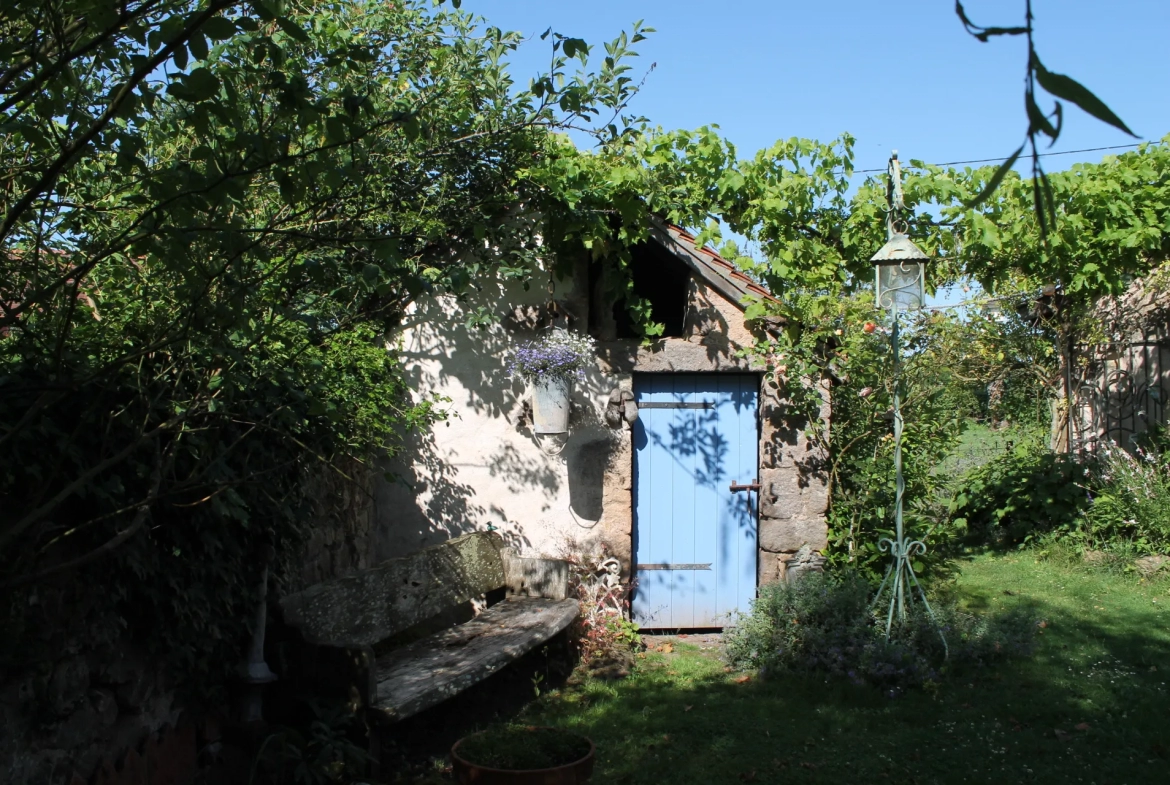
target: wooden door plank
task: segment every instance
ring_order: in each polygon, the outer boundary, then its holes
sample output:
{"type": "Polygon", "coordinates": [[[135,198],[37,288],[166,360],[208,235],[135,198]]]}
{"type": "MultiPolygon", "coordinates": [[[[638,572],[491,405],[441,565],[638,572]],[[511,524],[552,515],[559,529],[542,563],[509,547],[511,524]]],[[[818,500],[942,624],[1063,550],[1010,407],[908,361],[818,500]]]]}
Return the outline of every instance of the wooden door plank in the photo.
{"type": "Polygon", "coordinates": [[[711,377],[700,377],[705,397],[717,403],[715,408],[704,412],[704,427],[709,433],[710,445],[698,469],[698,481],[695,485],[693,505],[696,524],[695,561],[713,565],[710,570],[694,573],[695,587],[695,609],[693,626],[700,627],[718,626],[716,614],[718,579],[718,503],[719,489],[730,481],[727,464],[726,445],[721,436],[722,427],[718,387],[711,377]]]}
{"type": "MultiPolygon", "coordinates": [[[[758,570],[758,517],[759,491],[744,492],[744,525],[739,528],[738,593],[736,606],[739,611],[747,612],[756,595],[758,570]]],[[[759,432],[758,407],[759,379],[752,377],[740,376],[740,394],[744,403],[738,420],[741,436],[741,470],[755,478],[759,476],[759,432]]]]}
{"type": "MultiPolygon", "coordinates": [[[[701,412],[684,408],[674,409],[671,436],[673,498],[675,506],[671,523],[671,562],[680,564],[695,563],[694,544],[695,539],[694,488],[703,439],[701,412]]],[[[670,625],[675,628],[691,628],[695,626],[694,570],[673,570],[671,574],[670,625]]],[[[674,379],[674,399],[687,403],[698,400],[698,378],[692,375],[676,375],[674,379]]]]}
{"type": "MultiPolygon", "coordinates": [[[[646,519],[647,546],[646,561],[653,563],[672,563],[671,530],[674,512],[673,475],[673,458],[670,445],[671,430],[677,410],[673,409],[652,410],[646,425],[648,438],[646,483],[640,488],[649,499],[649,513],[646,519]]],[[[653,626],[662,627],[671,626],[670,607],[673,576],[671,572],[656,571],[639,574],[639,586],[643,589],[645,602],[643,610],[648,621],[653,626]]],[[[674,399],[674,375],[658,375],[648,377],[648,395],[652,401],[669,401],[674,399]]]]}

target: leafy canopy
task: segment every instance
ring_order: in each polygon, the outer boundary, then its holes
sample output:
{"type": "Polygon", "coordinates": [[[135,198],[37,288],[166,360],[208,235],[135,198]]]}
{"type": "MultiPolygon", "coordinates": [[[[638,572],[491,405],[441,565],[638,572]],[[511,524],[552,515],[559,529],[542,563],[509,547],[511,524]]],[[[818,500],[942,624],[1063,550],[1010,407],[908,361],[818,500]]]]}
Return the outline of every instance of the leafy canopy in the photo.
{"type": "MultiPolygon", "coordinates": [[[[103,611],[132,624],[192,673],[234,660],[215,648],[238,646],[259,562],[274,545],[284,579],[296,580],[293,565],[310,521],[345,518],[339,500],[361,498],[380,454],[397,449],[397,437],[442,415],[435,401],[413,399],[386,336],[415,297],[443,292],[458,295],[492,274],[525,279],[534,267],[537,227],[524,215],[545,196],[526,172],[558,147],[549,132],[577,129],[609,142],[639,122],[624,109],[633,92],[627,61],[644,28],[615,39],[599,59],[583,41],[549,33],[550,69],[526,86],[513,82],[506,61],[521,39],[458,10],[423,2],[280,2],[276,0],[137,0],[119,5],[83,0],[15,1],[0,10],[0,401],[0,443],[11,458],[0,473],[0,586],[13,590],[69,574],[82,585],[103,574],[103,611]]],[[[13,656],[36,656],[12,634],[13,656]]]]}

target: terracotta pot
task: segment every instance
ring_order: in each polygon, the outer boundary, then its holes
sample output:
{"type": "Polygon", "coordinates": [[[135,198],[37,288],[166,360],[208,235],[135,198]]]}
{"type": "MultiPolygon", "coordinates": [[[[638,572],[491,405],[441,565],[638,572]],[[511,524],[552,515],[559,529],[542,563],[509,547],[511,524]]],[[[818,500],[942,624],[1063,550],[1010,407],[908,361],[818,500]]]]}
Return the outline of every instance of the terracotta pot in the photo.
{"type": "Polygon", "coordinates": [[[555,767],[542,769],[514,770],[496,769],[471,763],[460,756],[459,749],[465,739],[458,740],[451,750],[451,759],[454,773],[458,782],[464,785],[577,785],[588,782],[593,772],[595,756],[595,746],[589,738],[583,736],[589,743],[589,750],[583,757],[575,761],[555,767]]]}

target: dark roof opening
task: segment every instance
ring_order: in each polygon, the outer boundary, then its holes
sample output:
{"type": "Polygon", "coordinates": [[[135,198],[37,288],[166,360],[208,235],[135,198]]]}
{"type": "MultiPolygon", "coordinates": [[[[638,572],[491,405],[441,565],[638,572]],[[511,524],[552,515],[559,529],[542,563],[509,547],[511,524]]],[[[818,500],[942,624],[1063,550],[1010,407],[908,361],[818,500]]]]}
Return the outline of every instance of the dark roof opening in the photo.
{"type": "MultiPolygon", "coordinates": [[[[691,271],[687,264],[655,241],[638,244],[631,249],[630,271],[636,296],[649,302],[653,321],[664,325],[663,337],[682,337],[688,302],[691,271]]],[[[591,330],[603,336],[612,329],[613,337],[621,339],[641,338],[628,311],[626,299],[607,287],[597,286],[601,273],[601,264],[594,264],[591,273],[593,295],[590,310],[591,330]]]]}

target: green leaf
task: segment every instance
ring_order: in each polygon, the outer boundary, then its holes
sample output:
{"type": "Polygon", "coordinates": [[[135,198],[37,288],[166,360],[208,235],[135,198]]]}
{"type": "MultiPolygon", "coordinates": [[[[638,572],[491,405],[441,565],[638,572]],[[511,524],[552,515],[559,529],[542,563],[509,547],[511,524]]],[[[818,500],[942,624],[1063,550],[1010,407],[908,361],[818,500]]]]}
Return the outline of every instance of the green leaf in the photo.
{"type": "Polygon", "coordinates": [[[198,31],[194,31],[187,43],[191,55],[200,60],[206,60],[209,53],[209,49],[207,41],[204,35],[198,31]]]}
{"type": "Polygon", "coordinates": [[[188,64],[188,49],[181,43],[179,43],[174,50],[172,57],[175,65],[179,70],[185,70],[188,64]]]}
{"type": "Polygon", "coordinates": [[[209,18],[200,28],[202,33],[212,40],[217,41],[227,40],[235,35],[237,31],[237,25],[227,18],[220,16],[209,18]]]}
{"type": "Polygon", "coordinates": [[[1010,157],[1001,164],[987,184],[979,194],[972,200],[964,202],[964,206],[968,208],[976,207],[983,203],[993,194],[1022,153],[1025,145],[1021,145],[1010,157]]]}
{"type": "Polygon", "coordinates": [[[338,144],[344,142],[348,137],[346,125],[343,119],[337,116],[326,117],[325,124],[326,135],[327,141],[331,144],[338,144]]]}
{"type": "Polygon", "coordinates": [[[278,14],[263,0],[254,0],[252,7],[261,20],[266,21],[272,21],[277,18],[278,14]]]}
{"type": "Polygon", "coordinates": [[[279,16],[275,20],[280,29],[292,38],[302,43],[310,43],[311,40],[307,32],[300,26],[293,21],[283,16],[279,16]]]}
{"type": "Polygon", "coordinates": [[[1006,35],[1010,36],[1027,34],[1027,27],[984,27],[974,24],[968,17],[960,0],[956,0],[955,11],[969,34],[985,43],[993,36],[1006,35]]]}
{"type": "Polygon", "coordinates": [[[1055,142],[1058,132],[1036,103],[1032,91],[1026,91],[1025,99],[1026,109],[1030,124],[1031,129],[1043,133],[1055,142]]]}
{"type": "Polygon", "coordinates": [[[1123,131],[1136,138],[1137,136],[1108,106],[1077,81],[1067,76],[1048,71],[1039,60],[1034,58],[1034,71],[1037,79],[1043,88],[1053,95],[1075,104],[1092,116],[1123,131]]]}
{"type": "Polygon", "coordinates": [[[563,50],[566,57],[572,57],[577,56],[583,62],[588,53],[589,48],[587,44],[583,39],[577,38],[566,38],[563,43],[563,50]]]}
{"type": "Polygon", "coordinates": [[[198,101],[207,100],[218,93],[220,85],[219,79],[208,69],[202,67],[196,69],[183,78],[183,84],[190,96],[189,100],[198,101]]]}

